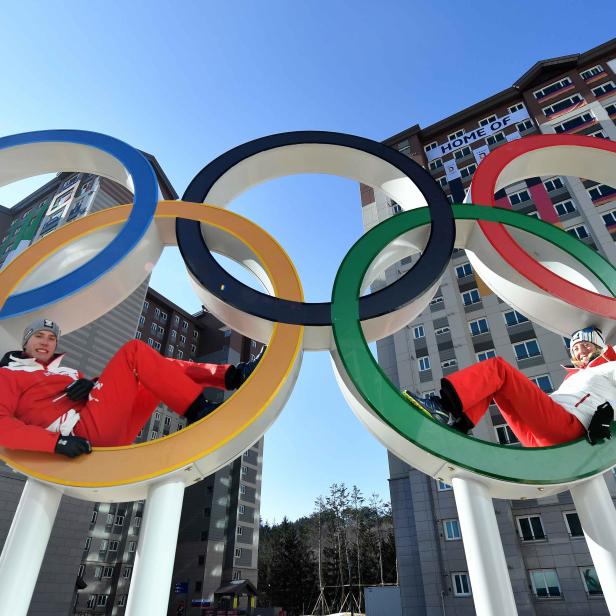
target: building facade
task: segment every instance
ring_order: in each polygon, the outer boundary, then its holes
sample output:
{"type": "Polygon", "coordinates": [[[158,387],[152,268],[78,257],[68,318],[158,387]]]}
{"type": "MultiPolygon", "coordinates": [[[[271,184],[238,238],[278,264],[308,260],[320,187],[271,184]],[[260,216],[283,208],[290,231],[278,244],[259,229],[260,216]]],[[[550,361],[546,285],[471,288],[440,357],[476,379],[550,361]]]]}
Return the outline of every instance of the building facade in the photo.
{"type": "MultiPolygon", "coordinates": [[[[574,134],[616,140],[616,38],[587,52],[537,62],[512,87],[423,129],[418,124],[384,141],[428,169],[453,204],[462,202],[480,160],[490,151],[509,141],[532,134],[574,134]]],[[[396,386],[427,394],[439,391],[441,377],[489,357],[501,356],[549,393],[558,386],[565,374],[561,365],[569,363],[566,340],[534,324],[489,291],[474,272],[463,250],[456,250],[432,302],[414,322],[396,334],[377,343],[379,363],[396,386]]],[[[495,509],[520,615],[608,613],[570,495],[565,493],[540,500],[495,501],[495,509]]],[[[404,616],[430,614],[470,615],[475,613],[454,498],[449,485],[433,480],[389,453],[390,483],[403,612],[404,616]]],[[[575,177],[530,177],[495,194],[497,204],[560,226],[614,263],[616,259],[616,188],[575,177]]],[[[400,211],[400,206],[372,188],[361,185],[362,216],[366,230],[400,211]]],[[[517,440],[494,405],[473,431],[475,437],[514,447],[517,440]]],[[[412,267],[416,257],[409,256],[392,268],[375,288],[388,284],[412,267]]],[[[616,495],[614,476],[605,474],[612,495],[616,495]]]]}

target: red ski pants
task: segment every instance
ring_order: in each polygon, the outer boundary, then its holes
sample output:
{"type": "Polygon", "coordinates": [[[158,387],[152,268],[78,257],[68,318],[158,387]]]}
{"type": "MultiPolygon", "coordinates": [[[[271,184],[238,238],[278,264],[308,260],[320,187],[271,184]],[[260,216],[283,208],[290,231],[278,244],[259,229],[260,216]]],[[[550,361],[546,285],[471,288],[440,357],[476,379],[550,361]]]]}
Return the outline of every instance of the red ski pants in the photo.
{"type": "Polygon", "coordinates": [[[204,364],[165,358],[142,341],[134,340],[124,345],[109,362],[92,391],[86,405],[79,410],[81,417],[74,430],[75,434],[88,439],[94,446],[118,446],[132,443],[161,400],[174,411],[182,415],[205,387],[225,388],[225,374],[230,365],[204,364]]]}
{"type": "Polygon", "coordinates": [[[446,377],[458,394],[464,412],[471,422],[476,425],[482,417],[493,399],[507,423],[524,447],[537,447],[553,445],[570,441],[583,435],[586,431],[580,421],[553,400],[521,372],[499,357],[485,360],[446,377]]]}

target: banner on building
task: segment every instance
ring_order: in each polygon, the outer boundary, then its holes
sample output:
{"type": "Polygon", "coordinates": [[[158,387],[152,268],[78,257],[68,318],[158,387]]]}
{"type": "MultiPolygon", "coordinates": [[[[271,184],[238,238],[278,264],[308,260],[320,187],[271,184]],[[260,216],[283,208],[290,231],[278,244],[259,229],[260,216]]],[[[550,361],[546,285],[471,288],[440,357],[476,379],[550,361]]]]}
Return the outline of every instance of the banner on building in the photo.
{"type": "Polygon", "coordinates": [[[505,135],[507,141],[509,142],[521,138],[521,136],[520,132],[516,130],[510,134],[505,135]]]}
{"type": "Polygon", "coordinates": [[[490,149],[488,145],[480,146],[473,150],[473,153],[478,166],[486,156],[490,153],[490,149]]]}
{"type": "Polygon", "coordinates": [[[453,180],[461,177],[461,175],[455,160],[451,160],[444,162],[444,168],[447,181],[450,182],[453,180]]]}
{"type": "Polygon", "coordinates": [[[439,145],[426,152],[428,161],[434,160],[465,146],[487,137],[504,129],[528,118],[528,111],[524,108],[508,114],[474,130],[466,133],[459,137],[439,145]]]}

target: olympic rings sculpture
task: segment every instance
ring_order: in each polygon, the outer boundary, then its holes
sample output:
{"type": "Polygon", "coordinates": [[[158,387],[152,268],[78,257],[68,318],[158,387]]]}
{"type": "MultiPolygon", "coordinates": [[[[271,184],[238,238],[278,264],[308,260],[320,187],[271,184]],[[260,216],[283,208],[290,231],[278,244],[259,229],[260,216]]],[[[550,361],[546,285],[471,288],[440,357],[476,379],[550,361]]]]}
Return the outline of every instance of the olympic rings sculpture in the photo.
{"type": "MultiPolygon", "coordinates": [[[[43,131],[0,139],[0,184],[56,169],[97,173],[134,190],[135,204],[111,208],[69,223],[30,247],[0,272],[0,341],[6,348],[18,342],[24,325],[36,316],[48,316],[64,323],[66,332],[86,325],[120,303],[147,277],[164,246],[178,244],[201,302],[225,324],[270,346],[249,381],[213,414],[187,430],[153,441],[127,447],[105,448],[75,461],[29,452],[0,450],[0,457],[15,469],[61,487],[72,495],[91,500],[127,500],[145,497],[149,483],[172,473],[189,485],[215,471],[259,439],[284,406],[300,368],[302,350],[330,350],[344,396],[362,422],[392,451],[425,473],[446,480],[468,473],[479,474],[489,483],[493,496],[512,498],[555,494],[574,482],[601,472],[616,464],[616,438],[594,450],[591,458],[585,441],[545,448],[511,449],[463,436],[412,410],[375,363],[365,343],[392,334],[417,317],[430,303],[455,246],[466,249],[474,268],[497,295],[531,319],[563,335],[586,323],[601,326],[608,339],[616,336],[616,279],[613,266],[587,246],[551,224],[502,209],[464,205],[450,206],[439,186],[424,169],[400,153],[368,139],[335,133],[301,132],[274,135],[239,146],[207,165],[191,182],[181,201],[157,203],[156,178],[147,160],[129,146],[107,136],[81,131],[43,131]],[[220,207],[258,182],[298,172],[332,173],[350,177],[384,191],[406,211],[375,226],[351,248],[338,271],[331,303],[305,304],[296,270],[280,246],[258,226],[220,207]],[[260,293],[234,279],[212,259],[211,249],[245,264],[263,282],[270,295],[260,293]],[[422,256],[406,275],[382,290],[362,297],[361,293],[389,266],[418,250],[422,256]]],[[[494,206],[493,191],[530,175],[576,175],[616,186],[616,144],[598,139],[561,135],[530,137],[503,145],[480,164],[471,187],[471,198],[485,206],[494,206]]]]}

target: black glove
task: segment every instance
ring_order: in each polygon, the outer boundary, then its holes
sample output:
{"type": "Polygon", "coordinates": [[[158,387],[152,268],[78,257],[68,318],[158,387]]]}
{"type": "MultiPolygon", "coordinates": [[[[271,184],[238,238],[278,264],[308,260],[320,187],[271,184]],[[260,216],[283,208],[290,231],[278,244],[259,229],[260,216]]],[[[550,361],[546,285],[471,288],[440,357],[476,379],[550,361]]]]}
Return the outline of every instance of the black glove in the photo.
{"type": "Polygon", "coordinates": [[[68,398],[73,401],[79,401],[87,399],[91,390],[94,386],[96,382],[85,378],[81,378],[76,380],[65,388],[65,391],[68,398]]]}
{"type": "Polygon", "coordinates": [[[60,435],[55,448],[55,452],[72,458],[76,457],[83,454],[89,454],[93,451],[90,442],[86,439],[76,436],[69,435],[65,436],[60,435]]]}
{"type": "Polygon", "coordinates": [[[607,401],[597,407],[597,409],[591,420],[590,424],[587,431],[587,439],[591,445],[598,444],[599,440],[611,438],[610,424],[614,419],[614,411],[611,405],[607,401]]]}

